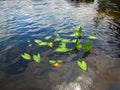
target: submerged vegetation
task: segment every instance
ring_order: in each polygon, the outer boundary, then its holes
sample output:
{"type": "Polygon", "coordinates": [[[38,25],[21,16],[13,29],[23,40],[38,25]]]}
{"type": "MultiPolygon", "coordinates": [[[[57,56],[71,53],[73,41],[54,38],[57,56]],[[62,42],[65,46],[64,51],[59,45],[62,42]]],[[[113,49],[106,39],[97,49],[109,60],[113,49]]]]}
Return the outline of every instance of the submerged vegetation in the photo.
{"type": "MultiPolygon", "coordinates": [[[[92,49],[92,41],[89,39],[97,39],[97,37],[93,36],[87,36],[87,40],[88,38],[87,42],[84,42],[80,39],[82,39],[82,26],[81,28],[80,26],[76,28],[73,33],[68,36],[70,37],[74,37],[74,39],[73,40],[69,38],[64,38],[60,37],[59,33],[60,35],[60,33],[64,33],[64,30],[61,30],[57,32],[56,36],[57,37],[53,39],[55,40],[49,42],[40,40],[41,39],[36,39],[34,40],[35,44],[37,44],[39,46],[43,47],[48,46],[54,50],[54,52],[59,53],[57,54],[62,53],[67,53],[73,51],[77,52],[76,53],[80,51],[84,52],[84,55],[80,58],[77,59],[79,60],[74,60],[79,68],[84,71],[87,71],[88,70],[88,66],[85,60],[86,55],[87,56],[86,54],[90,54],[90,52],[92,49]],[[74,44],[74,47],[70,48],[66,46],[70,44],[74,44]],[[60,44],[55,48],[52,47],[54,47],[54,43],[56,42],[60,44]]],[[[42,60],[41,59],[40,52],[36,54],[31,53],[33,54],[30,53],[30,52],[28,53],[24,53],[20,56],[24,59],[29,61],[32,60],[33,60],[38,63],[42,60]]],[[[56,67],[60,67],[62,65],[63,61],[64,60],[58,60],[60,59],[56,60],[52,59],[53,60],[49,60],[49,62],[52,66],[56,67]]],[[[54,37],[51,36],[47,36],[43,39],[48,40],[52,38],[54,37]]],[[[32,43],[31,45],[30,41],[27,42],[29,43],[28,46],[31,47],[32,47],[32,43]]]]}

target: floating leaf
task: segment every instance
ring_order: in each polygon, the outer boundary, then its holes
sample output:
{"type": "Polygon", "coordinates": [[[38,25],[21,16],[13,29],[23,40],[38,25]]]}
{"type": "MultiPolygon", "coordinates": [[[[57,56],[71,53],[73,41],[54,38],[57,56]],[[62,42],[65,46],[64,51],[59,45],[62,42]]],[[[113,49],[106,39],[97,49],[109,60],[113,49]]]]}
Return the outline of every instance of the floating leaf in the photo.
{"type": "Polygon", "coordinates": [[[61,41],[65,43],[71,42],[70,41],[70,39],[61,38],[61,41]]]}
{"type": "Polygon", "coordinates": [[[71,41],[72,43],[76,43],[76,39],[71,41]]]}
{"type": "Polygon", "coordinates": [[[74,30],[75,35],[79,37],[82,36],[82,27],[78,28],[80,29],[74,30]]]}
{"type": "Polygon", "coordinates": [[[34,40],[35,42],[36,43],[38,44],[44,41],[36,39],[34,40]]]}
{"type": "Polygon", "coordinates": [[[48,44],[49,47],[52,47],[53,45],[52,41],[51,43],[50,41],[48,44]]]}
{"type": "Polygon", "coordinates": [[[53,67],[61,67],[61,64],[57,62],[51,65],[55,66],[53,67]]]}
{"type": "Polygon", "coordinates": [[[37,45],[44,46],[49,44],[46,42],[42,42],[37,45]]]}
{"type": "Polygon", "coordinates": [[[62,38],[59,37],[55,38],[54,42],[55,41],[61,41],[61,39],[62,38]]]}
{"type": "Polygon", "coordinates": [[[21,55],[23,59],[30,60],[31,58],[31,56],[27,53],[25,53],[21,55]]]}
{"type": "Polygon", "coordinates": [[[82,44],[80,42],[78,38],[76,41],[76,49],[79,50],[82,48],[82,44]]]}
{"type": "Polygon", "coordinates": [[[35,62],[39,63],[41,58],[40,59],[40,55],[39,52],[36,56],[34,53],[33,57],[34,61],[37,61],[35,62]]]}
{"type": "Polygon", "coordinates": [[[66,47],[66,43],[62,42],[61,42],[58,48],[55,49],[55,52],[67,52],[72,50],[73,49],[67,48],[66,47]]]}
{"type": "Polygon", "coordinates": [[[83,60],[81,61],[77,61],[77,63],[78,67],[84,71],[87,71],[88,69],[88,67],[85,61],[83,60]]]}
{"type": "Polygon", "coordinates": [[[87,52],[91,50],[92,50],[92,43],[89,39],[87,42],[87,43],[84,44],[84,48],[86,52],[87,50],[87,52]]]}
{"type": "Polygon", "coordinates": [[[99,39],[95,36],[93,36],[89,35],[88,38],[91,39],[99,39]]]}
{"type": "Polygon", "coordinates": [[[64,61],[60,60],[57,60],[58,63],[62,63],[64,61]]]}
{"type": "Polygon", "coordinates": [[[48,40],[53,36],[46,36],[45,39],[48,40]]]}
{"type": "Polygon", "coordinates": [[[63,30],[59,30],[58,33],[62,33],[66,31],[63,30]]]}
{"type": "Polygon", "coordinates": [[[72,37],[76,36],[75,32],[74,34],[70,34],[71,38],[72,37]]]}
{"type": "Polygon", "coordinates": [[[56,63],[56,60],[50,60],[49,63],[52,64],[56,63]]]}
{"type": "Polygon", "coordinates": [[[54,51],[57,52],[68,52],[72,50],[73,49],[62,47],[64,48],[59,47],[54,51]]]}

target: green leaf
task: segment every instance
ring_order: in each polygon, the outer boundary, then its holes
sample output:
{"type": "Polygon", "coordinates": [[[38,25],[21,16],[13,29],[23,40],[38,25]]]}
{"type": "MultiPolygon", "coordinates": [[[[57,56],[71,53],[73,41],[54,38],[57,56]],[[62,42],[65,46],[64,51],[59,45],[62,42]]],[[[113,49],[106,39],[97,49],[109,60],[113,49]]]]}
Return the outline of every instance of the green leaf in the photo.
{"type": "Polygon", "coordinates": [[[76,41],[76,49],[79,50],[82,48],[82,44],[80,42],[78,38],[76,41]]]}
{"type": "Polygon", "coordinates": [[[53,47],[53,43],[51,42],[49,42],[48,45],[49,47],[53,47]]]}
{"type": "Polygon", "coordinates": [[[58,33],[62,33],[66,31],[63,30],[59,30],[58,33]]]}
{"type": "Polygon", "coordinates": [[[61,38],[60,37],[56,37],[54,41],[61,41],[61,38]]]}
{"type": "Polygon", "coordinates": [[[87,50],[87,52],[91,50],[92,50],[92,43],[89,39],[87,42],[87,43],[84,44],[84,48],[86,52],[87,50]]]}
{"type": "Polygon", "coordinates": [[[75,43],[76,43],[76,39],[75,39],[70,42],[75,43]]]}
{"type": "Polygon", "coordinates": [[[39,52],[36,56],[34,53],[33,57],[34,61],[37,61],[35,62],[39,63],[41,58],[40,59],[40,55],[39,52]]]}
{"type": "Polygon", "coordinates": [[[35,42],[36,43],[38,44],[44,41],[36,39],[34,40],[35,42]]]}
{"type": "Polygon", "coordinates": [[[46,36],[45,39],[48,40],[53,36],[46,36]]]}
{"type": "Polygon", "coordinates": [[[91,39],[99,39],[95,36],[93,36],[89,35],[88,38],[91,39]]]}
{"type": "Polygon", "coordinates": [[[71,42],[70,41],[70,39],[61,38],[61,41],[65,43],[71,42]]]}
{"type": "Polygon", "coordinates": [[[75,37],[76,36],[75,32],[74,34],[70,34],[71,37],[75,37]]]}
{"type": "Polygon", "coordinates": [[[78,27],[80,28],[76,30],[74,30],[75,35],[79,37],[82,36],[82,27],[78,27]]]}
{"type": "Polygon", "coordinates": [[[57,60],[58,63],[62,63],[64,61],[60,60],[57,60]]]}
{"type": "Polygon", "coordinates": [[[46,42],[42,42],[37,45],[44,46],[49,44],[46,42]]]}
{"type": "Polygon", "coordinates": [[[49,63],[52,64],[56,63],[56,60],[50,60],[49,63]]]}
{"type": "Polygon", "coordinates": [[[27,53],[25,53],[21,55],[23,59],[30,60],[31,58],[31,56],[27,53]]]}
{"type": "Polygon", "coordinates": [[[68,52],[72,50],[73,49],[62,47],[64,48],[59,47],[55,49],[55,52],[68,52]]]}
{"type": "Polygon", "coordinates": [[[85,61],[83,60],[81,61],[77,61],[77,64],[80,69],[84,71],[87,71],[88,69],[88,67],[85,61]]]}

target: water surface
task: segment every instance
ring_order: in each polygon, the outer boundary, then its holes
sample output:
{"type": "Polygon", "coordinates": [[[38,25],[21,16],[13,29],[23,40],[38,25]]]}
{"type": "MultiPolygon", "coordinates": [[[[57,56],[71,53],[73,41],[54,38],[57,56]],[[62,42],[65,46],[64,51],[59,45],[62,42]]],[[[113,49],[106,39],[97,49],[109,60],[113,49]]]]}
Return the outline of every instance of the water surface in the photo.
{"type": "Polygon", "coordinates": [[[109,3],[107,4],[109,7],[105,7],[101,6],[99,0],[92,1],[85,1],[79,2],[81,1],[59,0],[7,0],[0,1],[0,90],[7,90],[37,90],[120,90],[120,58],[119,60],[120,54],[120,18],[119,5],[117,1],[111,2],[110,3],[114,3],[114,5],[110,7],[109,3]],[[66,34],[68,35],[73,32],[73,28],[77,26],[83,26],[83,41],[87,35],[93,35],[98,37],[98,40],[93,40],[93,47],[98,51],[95,53],[93,53],[84,59],[87,61],[89,68],[88,72],[82,72],[76,65],[75,58],[81,56],[81,52],[75,53],[74,52],[67,54],[57,54],[51,49],[46,48],[38,49],[34,46],[32,48],[35,53],[40,51],[42,56],[42,62],[40,63],[30,62],[26,61],[21,58],[21,54],[24,52],[29,52],[30,50],[28,46],[27,40],[31,40],[34,44],[34,39],[40,39],[44,40],[44,37],[48,35],[52,35],[54,39],[58,30],[65,30],[65,33],[61,34],[62,38],[63,37],[69,38],[66,34]],[[53,58],[58,58],[63,60],[68,63],[63,64],[61,68],[56,68],[49,65],[48,61],[53,58]],[[78,77],[82,78],[79,82],[75,82],[78,77]]]}

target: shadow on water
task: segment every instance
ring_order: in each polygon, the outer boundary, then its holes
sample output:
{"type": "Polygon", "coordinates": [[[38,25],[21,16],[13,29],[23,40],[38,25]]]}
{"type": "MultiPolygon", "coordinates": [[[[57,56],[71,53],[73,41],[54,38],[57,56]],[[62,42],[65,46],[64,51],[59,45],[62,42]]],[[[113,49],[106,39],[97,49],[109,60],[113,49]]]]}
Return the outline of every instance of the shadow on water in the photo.
{"type": "Polygon", "coordinates": [[[17,0],[5,0],[0,2],[0,44],[0,90],[59,90],[120,90],[120,76],[119,78],[120,72],[120,58],[119,60],[120,54],[120,25],[119,21],[120,19],[119,14],[120,14],[118,9],[120,4],[118,4],[119,0],[93,0],[62,0],[58,1],[52,0],[21,0],[23,1],[17,0]],[[100,40],[93,40],[93,46],[95,50],[96,48],[97,53],[80,53],[82,52],[74,53],[74,52],[66,54],[62,54],[58,55],[51,49],[46,50],[46,48],[40,49],[33,47],[33,51],[36,52],[40,51],[42,60],[41,63],[36,63],[32,61],[26,61],[21,58],[21,54],[24,52],[28,52],[32,51],[27,46],[26,42],[29,38],[32,41],[39,38],[41,39],[45,36],[50,35],[55,36],[57,30],[65,29],[68,34],[73,31],[69,29],[79,25],[83,26],[83,38],[87,35],[96,35],[100,40]],[[75,60],[82,56],[87,63],[89,68],[87,72],[81,71],[77,66],[75,60]],[[65,63],[62,64],[62,66],[57,68],[50,65],[49,60],[54,58],[64,60],[65,63]],[[110,57],[115,56],[116,58],[110,57]]]}

